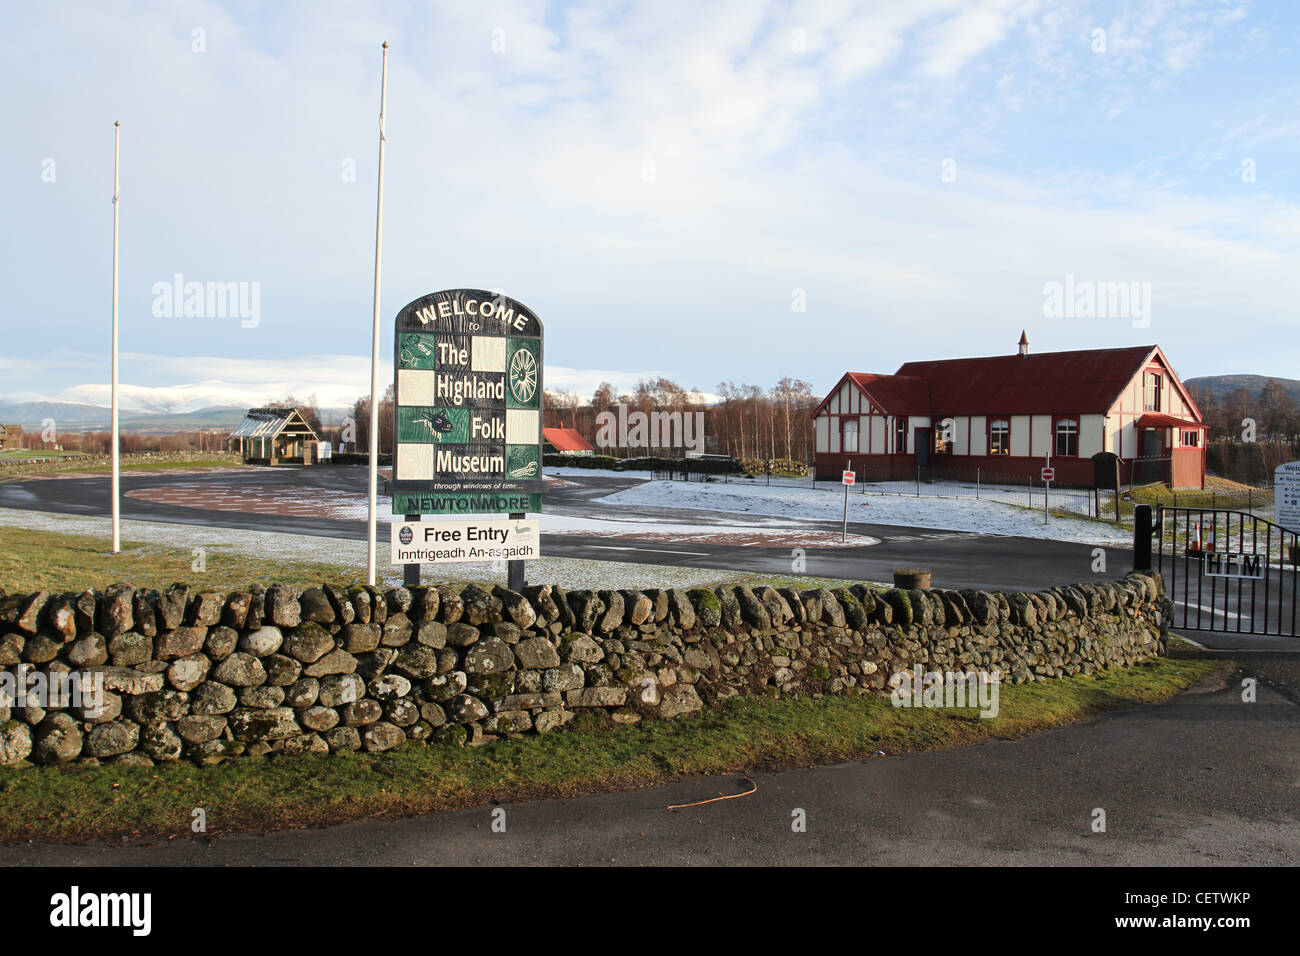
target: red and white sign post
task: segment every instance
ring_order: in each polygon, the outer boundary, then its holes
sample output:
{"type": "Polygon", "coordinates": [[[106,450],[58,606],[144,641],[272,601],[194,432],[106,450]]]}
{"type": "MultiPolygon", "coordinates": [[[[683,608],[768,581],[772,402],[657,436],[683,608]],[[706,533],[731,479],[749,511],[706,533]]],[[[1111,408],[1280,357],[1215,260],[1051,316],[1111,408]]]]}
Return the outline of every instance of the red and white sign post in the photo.
{"type": "Polygon", "coordinates": [[[847,534],[847,515],[849,496],[849,489],[855,482],[856,476],[854,471],[846,469],[842,473],[842,482],[845,488],[844,509],[844,513],[842,531],[842,543],[846,542],[847,534]]]}
{"type": "Polygon", "coordinates": [[[1045,464],[1040,473],[1041,480],[1044,482],[1044,523],[1047,524],[1049,520],[1049,510],[1048,499],[1051,480],[1054,480],[1054,469],[1050,464],[1050,454],[1045,460],[1045,464]]]}

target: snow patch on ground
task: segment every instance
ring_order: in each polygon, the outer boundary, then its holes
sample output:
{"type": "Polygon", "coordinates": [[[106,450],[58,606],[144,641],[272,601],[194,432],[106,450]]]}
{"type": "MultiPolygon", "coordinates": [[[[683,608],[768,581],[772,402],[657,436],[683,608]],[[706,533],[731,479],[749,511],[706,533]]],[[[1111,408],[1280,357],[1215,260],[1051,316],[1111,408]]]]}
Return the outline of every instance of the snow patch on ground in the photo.
{"type": "MultiPolygon", "coordinates": [[[[1131,531],[1091,520],[1053,516],[1045,526],[1041,511],[1036,512],[1000,502],[967,498],[952,499],[921,497],[865,495],[849,493],[849,521],[1036,538],[1115,547],[1131,545],[1131,531]]],[[[653,481],[599,499],[602,503],[640,507],[691,509],[837,522],[843,518],[844,498],[842,491],[728,483],[653,481]]]]}
{"type": "Polygon", "coordinates": [[[542,533],[690,543],[734,544],[743,543],[776,547],[860,547],[880,544],[880,539],[864,535],[849,535],[847,541],[841,542],[839,532],[810,530],[805,522],[778,521],[759,521],[754,524],[720,525],[680,524],[663,522],[652,518],[631,518],[624,520],[590,518],[561,514],[543,513],[539,515],[542,533]]]}

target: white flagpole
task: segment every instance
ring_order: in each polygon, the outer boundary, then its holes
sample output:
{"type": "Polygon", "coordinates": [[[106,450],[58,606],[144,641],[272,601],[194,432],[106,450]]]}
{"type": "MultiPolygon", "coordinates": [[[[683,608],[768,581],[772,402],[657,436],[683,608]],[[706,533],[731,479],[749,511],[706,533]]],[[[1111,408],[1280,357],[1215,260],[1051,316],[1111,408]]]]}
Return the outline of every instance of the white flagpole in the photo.
{"type": "Polygon", "coordinates": [[[111,386],[111,439],[112,553],[120,553],[120,511],[119,460],[120,454],[118,400],[118,307],[119,181],[118,175],[120,120],[115,122],[113,216],[112,331],[111,386]]]}
{"type": "Polygon", "coordinates": [[[368,584],[376,585],[376,549],[377,485],[379,438],[379,406],[380,400],[378,370],[380,342],[380,291],[383,191],[383,172],[385,141],[384,122],[386,103],[386,73],[388,45],[386,40],[383,44],[383,57],[381,71],[381,104],[379,122],[379,139],[373,309],[373,324],[369,445],[368,555],[368,584]]]}

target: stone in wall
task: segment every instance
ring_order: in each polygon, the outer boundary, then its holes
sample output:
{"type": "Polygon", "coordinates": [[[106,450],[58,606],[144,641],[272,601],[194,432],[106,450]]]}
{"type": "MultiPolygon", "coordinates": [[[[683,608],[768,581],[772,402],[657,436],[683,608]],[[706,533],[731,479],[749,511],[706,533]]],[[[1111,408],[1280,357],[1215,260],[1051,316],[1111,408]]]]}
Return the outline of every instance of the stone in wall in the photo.
{"type": "Polygon", "coordinates": [[[1166,652],[1170,609],[1159,575],[1147,572],[1108,582],[1002,594],[974,590],[876,591],[864,585],[833,589],[752,588],[577,590],[535,585],[518,594],[501,587],[337,588],[328,584],[299,593],[283,585],[224,594],[175,585],[161,592],[118,585],[96,592],[0,596],[0,670],[102,678],[105,693],[99,709],[0,705],[0,765],[55,764],[87,759],[145,765],[188,759],[204,767],[237,757],[386,751],[402,744],[467,746],[559,730],[579,713],[601,711],[615,724],[682,717],[737,696],[860,695],[885,691],[889,674],[911,668],[999,671],[1012,682],[1041,681],[1133,663],[1166,652]]]}

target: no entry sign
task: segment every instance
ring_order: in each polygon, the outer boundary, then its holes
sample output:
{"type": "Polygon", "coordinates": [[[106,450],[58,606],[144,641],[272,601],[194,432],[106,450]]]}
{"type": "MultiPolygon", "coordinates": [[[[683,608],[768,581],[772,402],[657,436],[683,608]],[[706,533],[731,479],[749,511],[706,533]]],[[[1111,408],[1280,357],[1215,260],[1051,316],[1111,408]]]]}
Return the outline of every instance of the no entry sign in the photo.
{"type": "Polygon", "coordinates": [[[395,324],[394,469],[391,487],[394,514],[478,514],[540,512],[543,486],[541,457],[543,329],[538,317],[515,299],[483,290],[455,289],[433,293],[411,302],[400,311],[395,324]]]}
{"type": "Polygon", "coordinates": [[[1054,480],[1054,468],[1050,467],[1044,467],[1041,471],[1041,480],[1045,482],[1049,482],[1054,480]]]}
{"type": "Polygon", "coordinates": [[[856,476],[855,472],[848,470],[842,471],[842,481],[844,485],[854,485],[856,476]]]}

